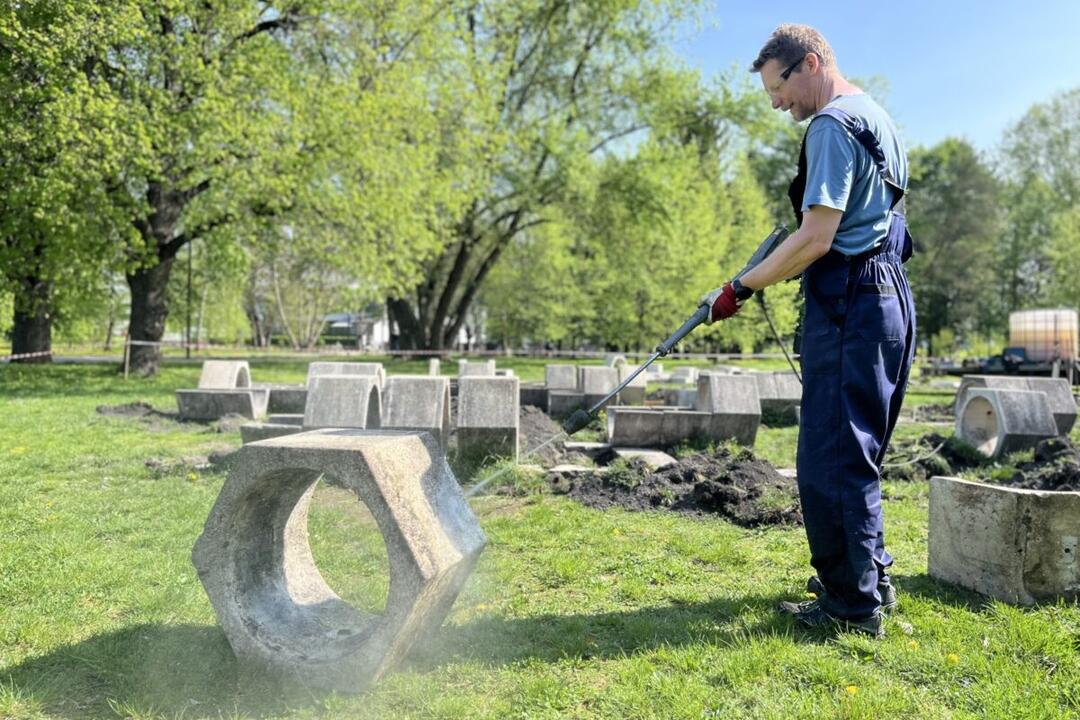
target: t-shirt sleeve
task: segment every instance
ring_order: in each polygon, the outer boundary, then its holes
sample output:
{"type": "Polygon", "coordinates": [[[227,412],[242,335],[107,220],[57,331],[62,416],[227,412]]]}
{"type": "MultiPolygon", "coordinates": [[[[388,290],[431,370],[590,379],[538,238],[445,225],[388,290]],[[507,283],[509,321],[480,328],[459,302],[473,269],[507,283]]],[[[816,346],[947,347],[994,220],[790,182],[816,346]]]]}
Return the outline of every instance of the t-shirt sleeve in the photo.
{"type": "Polygon", "coordinates": [[[856,156],[855,141],[839,122],[827,115],[811,121],[806,140],[807,180],[801,210],[805,212],[815,205],[821,205],[845,212],[854,179],[856,156]]]}

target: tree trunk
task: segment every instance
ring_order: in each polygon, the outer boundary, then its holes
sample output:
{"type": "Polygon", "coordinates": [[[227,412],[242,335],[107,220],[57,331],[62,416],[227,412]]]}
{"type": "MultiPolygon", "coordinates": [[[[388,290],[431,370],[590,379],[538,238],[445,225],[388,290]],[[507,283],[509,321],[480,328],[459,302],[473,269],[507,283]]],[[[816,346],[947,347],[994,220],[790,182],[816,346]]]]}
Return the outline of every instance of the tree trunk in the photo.
{"type": "MultiPolygon", "coordinates": [[[[51,351],[51,330],[52,316],[51,312],[52,284],[35,277],[25,277],[20,280],[20,293],[15,297],[12,336],[12,354],[16,355],[51,351]]],[[[40,356],[14,360],[11,362],[30,363],[49,363],[52,359],[51,355],[40,356]]]]}
{"type": "MultiPolygon", "coordinates": [[[[156,343],[163,338],[168,311],[167,288],[174,257],[166,257],[152,267],[138,269],[126,275],[131,293],[131,311],[129,329],[129,340],[156,343]]],[[[130,351],[130,370],[139,376],[154,376],[160,371],[161,351],[160,346],[132,344],[130,351]]]]}

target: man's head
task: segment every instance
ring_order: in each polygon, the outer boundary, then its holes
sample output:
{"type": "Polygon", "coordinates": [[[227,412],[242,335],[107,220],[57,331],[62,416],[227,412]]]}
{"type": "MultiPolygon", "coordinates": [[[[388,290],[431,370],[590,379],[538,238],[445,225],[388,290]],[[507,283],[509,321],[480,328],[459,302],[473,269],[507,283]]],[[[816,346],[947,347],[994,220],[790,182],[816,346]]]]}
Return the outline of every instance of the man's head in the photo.
{"type": "Polygon", "coordinates": [[[770,97],[774,108],[790,112],[796,121],[804,120],[818,111],[823,103],[820,98],[822,85],[827,76],[837,73],[836,62],[831,48],[823,36],[810,26],[794,24],[784,24],[777,27],[760,51],[750,68],[751,73],[760,73],[763,86],[770,97]]]}

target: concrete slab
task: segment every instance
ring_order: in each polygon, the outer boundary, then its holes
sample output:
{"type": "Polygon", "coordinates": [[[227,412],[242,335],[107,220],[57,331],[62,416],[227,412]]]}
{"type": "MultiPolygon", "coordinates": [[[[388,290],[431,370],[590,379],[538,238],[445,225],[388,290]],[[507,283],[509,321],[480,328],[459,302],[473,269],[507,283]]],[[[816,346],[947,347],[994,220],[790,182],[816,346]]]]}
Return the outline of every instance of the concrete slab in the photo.
{"type": "MultiPolygon", "coordinates": [[[[639,374],[625,387],[620,391],[617,397],[617,404],[629,406],[640,405],[644,405],[647,389],[647,378],[645,372],[639,374]]],[[[626,365],[618,368],[618,382],[621,383],[636,371],[637,366],[632,366],[626,365]]]]}
{"type": "Polygon", "coordinates": [[[428,361],[428,376],[439,376],[441,373],[441,364],[439,359],[435,358],[430,358],[428,361]]]}
{"type": "Polygon", "coordinates": [[[950,477],[934,477],[930,479],[928,569],[931,576],[1003,601],[1027,606],[1038,602],[1077,601],[1080,594],[1080,492],[1047,492],[1018,489],[972,482],[950,477]]]}
{"type": "Polygon", "coordinates": [[[450,409],[450,387],[449,378],[425,376],[389,376],[386,382],[381,427],[388,429],[410,430],[429,432],[435,437],[444,453],[447,449],[451,424],[450,409]]]}
{"type": "Polygon", "coordinates": [[[494,377],[496,374],[496,360],[490,360],[478,361],[458,360],[458,378],[471,377],[494,377]]]}
{"type": "Polygon", "coordinates": [[[381,395],[378,377],[374,375],[359,376],[347,375],[323,375],[310,378],[308,400],[305,410],[303,425],[306,429],[329,428],[379,428],[381,420],[381,395]]]}
{"type": "Polygon", "coordinates": [[[287,413],[270,414],[267,419],[268,422],[273,424],[294,425],[302,428],[304,416],[303,414],[287,413]]]}
{"type": "Polygon", "coordinates": [[[476,563],[487,541],[436,441],[428,434],[384,431],[322,430],[266,440],[242,447],[191,554],[193,562],[229,644],[241,661],[316,688],[360,693],[392,670],[406,655],[415,642],[433,634],[442,623],[476,563]],[[328,586],[315,563],[308,540],[307,517],[318,478],[352,492],[369,509],[386,544],[390,573],[389,592],[383,614],[370,614],[347,604],[328,586]]]}
{"type": "Polygon", "coordinates": [[[655,470],[664,468],[677,463],[675,458],[661,451],[651,449],[639,448],[614,448],[614,453],[619,457],[628,460],[641,460],[649,467],[655,470]]]}
{"type": "Polygon", "coordinates": [[[358,376],[376,376],[380,390],[385,385],[386,374],[382,363],[329,362],[320,362],[309,363],[307,378],[307,388],[311,388],[314,378],[325,376],[345,375],[358,376]]]}
{"type": "Polygon", "coordinates": [[[595,460],[595,459],[608,453],[613,449],[609,443],[595,442],[568,441],[564,443],[564,448],[567,453],[579,453],[595,460]]]}
{"type": "Polygon", "coordinates": [[[669,388],[664,389],[664,401],[665,405],[690,409],[698,409],[697,406],[698,393],[696,387],[692,389],[687,388],[683,389],[669,388]]]}
{"type": "Polygon", "coordinates": [[[548,388],[541,383],[526,382],[520,384],[519,406],[535,406],[546,412],[548,411],[549,392],[548,388]]]}
{"type": "Polygon", "coordinates": [[[266,423],[252,423],[241,425],[240,430],[242,442],[245,445],[263,440],[299,433],[305,431],[299,424],[287,424],[268,422],[266,423]]]}
{"type": "Polygon", "coordinates": [[[769,373],[755,373],[751,375],[757,382],[762,413],[776,417],[788,422],[795,422],[794,408],[801,404],[802,386],[795,374],[790,372],[771,372],[769,373]]]}
{"type": "Polygon", "coordinates": [[[585,403],[587,407],[592,407],[617,387],[619,380],[619,372],[617,368],[604,366],[583,366],[579,368],[580,386],[584,394],[585,403]]]}
{"type": "Polygon", "coordinates": [[[584,395],[581,391],[567,390],[559,390],[549,389],[548,394],[548,403],[547,414],[554,418],[562,418],[568,416],[578,409],[585,408],[585,402],[584,395]]]}
{"type": "Polygon", "coordinates": [[[609,406],[606,410],[608,443],[613,446],[630,447],[662,447],[663,441],[664,411],[659,409],[619,406],[609,406]]]}
{"type": "Polygon", "coordinates": [[[505,457],[516,460],[519,453],[519,379],[513,378],[467,376],[459,378],[458,417],[457,428],[458,456],[467,465],[476,465],[494,457],[505,457]]]}
{"type": "Polygon", "coordinates": [[[269,398],[267,411],[272,414],[302,414],[306,403],[307,393],[307,385],[269,385],[269,398]]]}
{"type": "Polygon", "coordinates": [[[698,411],[677,409],[663,411],[662,447],[668,447],[677,445],[683,442],[698,440],[712,440],[713,414],[698,411]]]}
{"type": "Polygon", "coordinates": [[[203,362],[197,389],[227,389],[248,388],[252,386],[248,361],[230,361],[208,360],[203,362]]]}
{"type": "Polygon", "coordinates": [[[184,420],[211,421],[233,414],[254,420],[265,416],[269,393],[268,389],[249,388],[245,389],[184,389],[176,391],[176,395],[180,418],[184,420]]]}
{"type": "Polygon", "coordinates": [[[696,404],[698,410],[711,413],[713,417],[709,436],[718,441],[733,439],[741,445],[753,446],[761,421],[761,411],[757,381],[750,375],[738,375],[702,374],[698,381],[696,404]]]}
{"type": "Polygon", "coordinates": [[[577,366],[569,364],[549,364],[545,366],[545,385],[550,390],[579,390],[577,366]]]}
{"type": "Polygon", "coordinates": [[[680,367],[673,370],[670,374],[670,378],[671,382],[690,384],[696,385],[699,373],[699,369],[695,367],[680,367]]]}
{"type": "Polygon", "coordinates": [[[1032,447],[1040,441],[1057,435],[1057,427],[1051,414],[1045,393],[1026,390],[1006,390],[974,387],[967,390],[965,402],[956,418],[955,435],[987,457],[996,459],[1006,454],[1032,447]]]}

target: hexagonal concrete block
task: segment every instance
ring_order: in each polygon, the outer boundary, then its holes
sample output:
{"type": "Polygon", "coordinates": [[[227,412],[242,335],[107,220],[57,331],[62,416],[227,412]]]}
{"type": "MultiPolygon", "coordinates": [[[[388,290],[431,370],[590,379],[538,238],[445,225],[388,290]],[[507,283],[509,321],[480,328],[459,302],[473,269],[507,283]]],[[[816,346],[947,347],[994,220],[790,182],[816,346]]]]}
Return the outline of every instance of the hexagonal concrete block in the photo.
{"type": "Polygon", "coordinates": [[[619,382],[619,372],[617,368],[605,366],[583,366],[578,369],[580,386],[584,394],[584,399],[586,406],[591,408],[616,388],[619,382]]]}
{"type": "Polygon", "coordinates": [[[238,415],[250,419],[258,419],[266,414],[269,392],[268,388],[247,388],[243,389],[184,389],[176,391],[179,415],[184,420],[210,421],[219,419],[227,415],[238,415]]]}
{"type": "Polygon", "coordinates": [[[961,380],[954,403],[954,412],[958,414],[970,388],[982,387],[994,389],[1028,390],[1046,393],[1049,406],[1055,421],[1059,435],[1067,435],[1075,424],[1077,417],[1077,404],[1072,392],[1072,387],[1066,378],[1024,377],[988,375],[967,375],[961,380]]]}
{"type": "Polygon", "coordinates": [[[231,470],[193,550],[192,559],[229,644],[240,659],[316,687],[349,692],[361,692],[399,663],[413,644],[439,628],[487,541],[435,439],[426,433],[350,430],[319,430],[245,445],[231,464],[231,470]],[[329,587],[317,568],[309,545],[307,523],[310,503],[319,477],[354,493],[370,510],[386,544],[390,572],[389,593],[383,614],[368,614],[348,605],[329,587]]]}
{"type": "Polygon", "coordinates": [[[1026,390],[1003,390],[984,388],[972,388],[967,391],[965,402],[955,420],[955,435],[989,458],[996,458],[1009,453],[1032,447],[1040,441],[1057,435],[1057,427],[1051,414],[1045,393],[1026,390]]]}
{"type": "Polygon", "coordinates": [[[566,364],[549,364],[545,366],[545,384],[549,390],[579,390],[578,371],[576,365],[566,364]]]}
{"type": "Polygon", "coordinates": [[[464,465],[477,464],[491,457],[507,457],[516,461],[519,453],[519,378],[466,376],[459,379],[457,436],[459,457],[464,461],[464,465]]]}
{"type": "Polygon", "coordinates": [[[607,434],[608,441],[613,447],[659,447],[663,445],[664,411],[660,409],[618,406],[610,406],[606,408],[607,434]]]}
{"type": "Polygon", "coordinates": [[[227,389],[248,388],[252,386],[248,361],[230,361],[208,360],[203,363],[197,387],[201,389],[227,389]]]}
{"type": "Polygon", "coordinates": [[[578,409],[585,407],[584,394],[578,391],[572,390],[562,390],[548,389],[548,401],[547,414],[554,418],[562,418],[568,416],[578,409]]]}
{"type": "Polygon", "coordinates": [[[496,360],[490,360],[478,361],[458,360],[458,377],[492,377],[496,376],[496,360]]]}
{"type": "Polygon", "coordinates": [[[1061,600],[1073,602],[1080,598],[1080,492],[1048,492],[1010,488],[946,477],[933,477],[930,481],[929,513],[928,570],[931,576],[1006,602],[1024,605],[1061,600]]]}
{"type": "Polygon", "coordinates": [[[733,439],[744,446],[753,446],[761,421],[761,411],[757,382],[752,376],[746,375],[703,374],[699,375],[696,407],[702,411],[712,413],[712,426],[709,437],[716,440],[733,439]]]}
{"type": "Polygon", "coordinates": [[[311,362],[308,367],[307,385],[310,390],[315,378],[326,376],[348,375],[353,376],[376,376],[380,389],[384,386],[386,377],[385,369],[381,363],[328,362],[311,362]]]}
{"type": "Polygon", "coordinates": [[[447,448],[450,430],[450,378],[425,376],[390,376],[386,383],[382,421],[382,427],[389,429],[405,429],[430,432],[438,441],[444,452],[447,448]]]}
{"type": "Polygon", "coordinates": [[[268,385],[269,393],[268,412],[272,414],[303,414],[307,398],[307,385],[268,385]]]}

